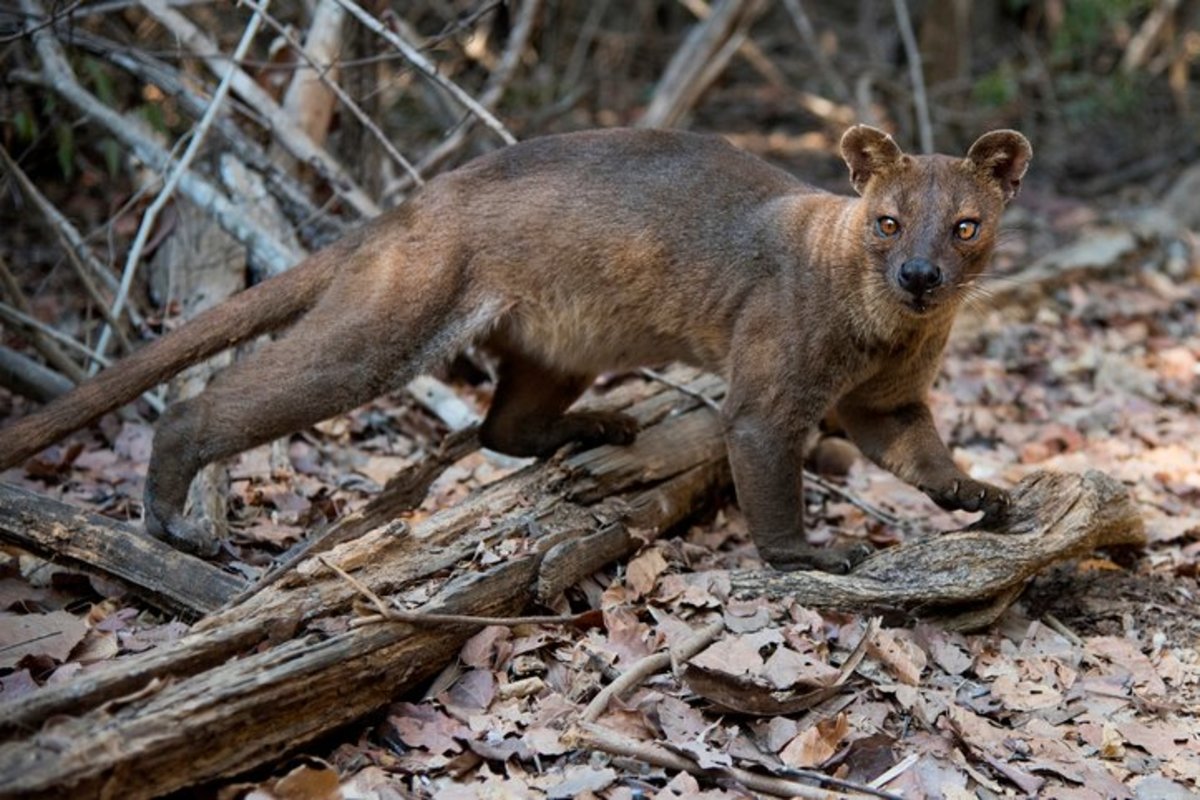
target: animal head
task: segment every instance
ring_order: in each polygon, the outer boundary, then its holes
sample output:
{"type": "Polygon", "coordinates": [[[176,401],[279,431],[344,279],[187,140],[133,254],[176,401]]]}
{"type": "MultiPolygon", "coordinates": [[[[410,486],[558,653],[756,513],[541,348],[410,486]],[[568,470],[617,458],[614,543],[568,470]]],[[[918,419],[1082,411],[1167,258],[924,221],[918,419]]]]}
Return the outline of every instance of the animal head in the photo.
{"type": "Polygon", "coordinates": [[[997,130],[982,135],[969,149],[964,159],[942,155],[914,156],[903,153],[888,133],[860,124],[847,130],[841,141],[841,151],[850,171],[851,182],[861,197],[862,213],[857,216],[870,262],[867,279],[872,295],[889,299],[907,315],[923,316],[938,308],[954,308],[988,264],[1004,207],[1017,193],[1033,152],[1025,136],[1013,130],[997,130]]]}

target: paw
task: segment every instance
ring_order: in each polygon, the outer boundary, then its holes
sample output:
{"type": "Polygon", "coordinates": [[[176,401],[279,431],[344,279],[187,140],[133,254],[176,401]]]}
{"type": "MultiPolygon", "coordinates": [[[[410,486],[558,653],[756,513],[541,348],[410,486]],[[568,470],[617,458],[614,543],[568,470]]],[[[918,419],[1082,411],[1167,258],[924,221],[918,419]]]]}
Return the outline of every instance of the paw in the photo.
{"type": "Polygon", "coordinates": [[[940,507],[947,510],[958,510],[970,512],[983,512],[984,516],[977,525],[984,527],[989,523],[998,522],[1006,517],[1011,505],[1011,499],[1008,492],[998,487],[963,476],[952,480],[945,486],[936,488],[925,486],[920,488],[940,507]]]}
{"type": "Polygon", "coordinates": [[[839,547],[819,548],[800,542],[796,547],[787,550],[758,548],[760,555],[773,568],[780,571],[814,570],[836,574],[845,574],[873,552],[873,548],[865,543],[839,547]]]}
{"type": "Polygon", "coordinates": [[[164,521],[149,512],[146,519],[146,529],[149,534],[178,550],[202,557],[213,557],[220,551],[220,543],[207,524],[177,515],[172,516],[164,521]]]}
{"type": "Polygon", "coordinates": [[[614,445],[628,445],[634,442],[640,429],[639,421],[628,415],[615,412],[577,412],[566,416],[574,429],[573,439],[585,448],[607,444],[614,445]]]}

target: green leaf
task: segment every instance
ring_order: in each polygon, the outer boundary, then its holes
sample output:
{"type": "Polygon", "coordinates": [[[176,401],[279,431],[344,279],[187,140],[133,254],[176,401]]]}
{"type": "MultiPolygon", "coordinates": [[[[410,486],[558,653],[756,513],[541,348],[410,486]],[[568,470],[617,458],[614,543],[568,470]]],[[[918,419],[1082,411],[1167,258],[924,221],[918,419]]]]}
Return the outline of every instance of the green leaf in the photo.
{"type": "Polygon", "coordinates": [[[157,104],[143,104],[140,109],[143,116],[149,125],[156,131],[165,135],[168,133],[166,122],[161,107],[157,104]]]}
{"type": "Polygon", "coordinates": [[[98,98],[107,105],[113,106],[116,98],[112,78],[99,60],[88,56],[84,61],[84,70],[94,85],[98,98]]]}
{"type": "Polygon", "coordinates": [[[32,141],[38,135],[38,125],[35,117],[27,111],[21,110],[14,115],[13,121],[19,138],[26,142],[32,141]]]}
{"type": "Polygon", "coordinates": [[[116,140],[110,137],[107,137],[100,141],[100,146],[106,165],[109,176],[115,178],[119,173],[121,162],[121,150],[119,145],[116,140]]]}
{"type": "Polygon", "coordinates": [[[69,179],[74,176],[75,168],[76,146],[73,127],[68,124],[57,124],[55,128],[56,152],[58,163],[65,178],[69,179]]]}

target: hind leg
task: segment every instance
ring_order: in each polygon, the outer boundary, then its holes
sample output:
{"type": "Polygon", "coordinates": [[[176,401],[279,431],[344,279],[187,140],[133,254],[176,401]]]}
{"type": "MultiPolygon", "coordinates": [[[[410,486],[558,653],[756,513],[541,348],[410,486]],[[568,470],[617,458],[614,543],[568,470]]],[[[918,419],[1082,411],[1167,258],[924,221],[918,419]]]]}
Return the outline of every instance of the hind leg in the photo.
{"type": "Polygon", "coordinates": [[[364,403],[412,374],[419,365],[421,343],[436,339],[429,318],[402,320],[395,313],[388,324],[395,336],[381,336],[379,330],[365,331],[363,324],[353,324],[334,308],[315,309],[282,338],[271,342],[222,372],[197,397],[172,405],[160,419],[155,436],[145,491],[145,515],[147,531],[181,549],[204,554],[214,554],[218,545],[204,521],[191,521],[183,515],[189,487],[197,472],[206,465],[302,429],[364,403]],[[394,343],[402,338],[415,344],[404,346],[394,343]]]}
{"type": "Polygon", "coordinates": [[[205,555],[215,554],[218,544],[204,522],[185,518],[183,513],[190,485],[197,472],[208,464],[310,426],[322,420],[353,408],[382,392],[384,382],[348,358],[331,358],[323,363],[313,363],[302,350],[310,346],[300,338],[290,337],[271,343],[224,372],[199,396],[170,406],[157,426],[145,491],[145,514],[147,531],[179,548],[205,555]]]}
{"type": "Polygon", "coordinates": [[[588,447],[604,444],[629,444],[635,439],[638,428],[638,422],[628,415],[610,412],[566,412],[567,408],[580,396],[593,381],[593,375],[564,375],[518,355],[506,354],[502,359],[497,387],[491,406],[480,430],[480,439],[485,447],[514,456],[548,456],[568,442],[576,442],[588,447]]]}

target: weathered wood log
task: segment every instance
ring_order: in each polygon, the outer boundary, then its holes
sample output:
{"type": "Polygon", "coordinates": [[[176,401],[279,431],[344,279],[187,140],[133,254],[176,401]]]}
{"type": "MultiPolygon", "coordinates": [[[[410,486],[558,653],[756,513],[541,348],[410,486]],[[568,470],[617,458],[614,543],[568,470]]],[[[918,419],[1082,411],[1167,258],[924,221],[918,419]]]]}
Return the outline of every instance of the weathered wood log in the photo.
{"type": "MultiPolygon", "coordinates": [[[[725,572],[735,593],[787,597],[805,605],[861,610],[875,608],[921,609],[924,614],[940,613],[943,626],[959,629],[981,628],[994,621],[1030,578],[1053,562],[1074,558],[1101,547],[1143,546],[1146,542],[1143,519],[1125,487],[1116,480],[1094,469],[1082,475],[1042,472],[1028,476],[1013,490],[1013,511],[1003,526],[991,531],[972,530],[935,536],[877,552],[844,577],[813,572],[725,572]],[[963,610],[965,604],[976,604],[975,608],[963,610]]],[[[695,578],[708,581],[720,578],[721,573],[705,573],[695,578]]]]}
{"type": "Polygon", "coordinates": [[[203,561],[182,553],[128,525],[0,482],[0,538],[39,556],[123,583],[135,594],[154,606],[190,617],[195,617],[217,610],[245,586],[241,579],[203,561]]]}
{"type": "MultiPolygon", "coordinates": [[[[189,636],[156,652],[113,663],[65,687],[51,687],[0,710],[6,742],[0,746],[0,794],[38,797],[118,794],[123,797],[149,797],[253,767],[374,710],[439,670],[474,630],[471,626],[439,626],[427,629],[387,621],[327,637],[311,624],[321,618],[350,611],[357,592],[313,558],[273,585],[200,623],[189,636]]],[[[424,586],[441,586],[421,609],[483,615],[513,615],[532,602],[544,553],[566,539],[619,522],[651,535],[681,522],[728,483],[721,447],[691,448],[657,427],[695,433],[697,415],[709,418],[708,438],[719,440],[713,413],[690,397],[666,391],[628,410],[651,427],[637,444],[558,462],[536,464],[399,533],[389,524],[336,547],[327,556],[381,597],[424,586]],[[474,571],[473,556],[479,549],[510,545],[513,553],[486,572],[474,571]],[[600,502],[574,502],[570,497],[584,488],[600,502]],[[631,469],[630,452],[648,468],[631,469]]],[[[693,389],[713,385],[704,378],[693,389]]]]}
{"type": "MultiPolygon", "coordinates": [[[[278,581],[197,623],[190,636],[157,651],[111,664],[64,687],[51,687],[0,710],[0,794],[38,797],[111,795],[148,797],[240,772],[264,763],[371,712],[440,670],[475,629],[469,625],[424,627],[384,621],[329,636],[320,626],[322,618],[350,612],[359,593],[316,559],[307,559],[278,581]]],[[[433,596],[420,611],[511,616],[536,600],[549,601],[566,587],[694,513],[703,500],[719,496],[730,483],[716,415],[693,398],[666,391],[628,409],[648,427],[630,448],[602,448],[524,469],[411,527],[383,524],[332,548],[327,557],[380,597],[403,595],[417,587],[433,596]],[[500,563],[481,572],[473,557],[482,549],[503,552],[500,563]]],[[[1023,482],[1016,492],[1016,507],[1005,532],[963,532],[909,544],[876,554],[848,577],[809,573],[709,573],[696,580],[728,579],[735,591],[791,596],[812,606],[922,608],[964,601],[990,601],[989,620],[1014,597],[1028,577],[1049,563],[1097,547],[1141,542],[1141,521],[1122,486],[1097,472],[1082,476],[1042,475],[1023,482]]],[[[717,389],[713,379],[700,379],[689,387],[700,392],[717,389]]]]}

